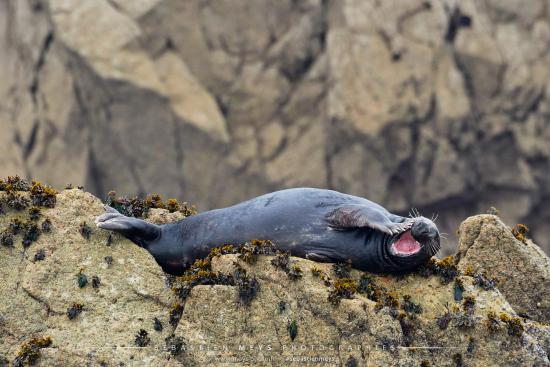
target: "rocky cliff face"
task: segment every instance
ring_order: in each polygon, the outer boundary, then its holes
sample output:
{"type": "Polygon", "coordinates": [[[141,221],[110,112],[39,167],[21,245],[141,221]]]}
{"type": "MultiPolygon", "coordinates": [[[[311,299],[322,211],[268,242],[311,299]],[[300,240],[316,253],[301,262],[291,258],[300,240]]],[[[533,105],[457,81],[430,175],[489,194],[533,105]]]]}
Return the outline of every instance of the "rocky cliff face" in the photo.
{"type": "MultiPolygon", "coordinates": [[[[308,260],[281,256],[253,255],[254,251],[222,251],[195,265],[183,278],[174,279],[166,276],[147,252],[126,239],[88,225],[103,211],[100,200],[79,189],[66,190],[56,195],[54,207],[50,196],[35,188],[32,192],[0,193],[5,214],[0,215],[0,365],[76,366],[190,366],[239,364],[252,366],[291,365],[383,366],[490,366],[494,365],[547,366],[550,349],[549,258],[529,240],[518,240],[496,216],[485,215],[468,218],[460,227],[460,252],[455,257],[429,263],[416,273],[403,276],[380,276],[353,270],[344,265],[319,264],[308,260]],[[18,209],[26,198],[47,206],[36,210],[18,209]]],[[[181,219],[183,214],[153,208],[148,214],[148,219],[159,223],[181,219]]]]}
{"type": "Polygon", "coordinates": [[[201,209],[230,204],[274,189],[291,186],[328,187],[367,197],[402,213],[414,206],[427,213],[438,212],[445,232],[453,233],[461,218],[495,205],[507,222],[528,222],[539,244],[549,246],[550,130],[549,80],[550,42],[549,10],[545,1],[440,1],[288,0],[280,1],[78,0],[7,0],[0,2],[0,108],[1,144],[0,173],[38,177],[61,188],[67,183],[82,184],[99,196],[114,188],[127,195],[157,190],[170,197],[195,197],[201,209]]]}

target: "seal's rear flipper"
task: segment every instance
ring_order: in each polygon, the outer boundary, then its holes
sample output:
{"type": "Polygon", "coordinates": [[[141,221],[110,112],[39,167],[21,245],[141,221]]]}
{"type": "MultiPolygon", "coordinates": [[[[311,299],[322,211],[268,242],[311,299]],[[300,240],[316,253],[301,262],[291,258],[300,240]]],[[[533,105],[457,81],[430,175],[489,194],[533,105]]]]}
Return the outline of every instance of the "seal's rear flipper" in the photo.
{"type": "Polygon", "coordinates": [[[147,247],[148,243],[158,238],[161,231],[159,226],[140,219],[124,216],[115,209],[104,204],[104,206],[106,213],[97,217],[95,221],[97,227],[121,233],[130,240],[142,247],[147,247]]]}

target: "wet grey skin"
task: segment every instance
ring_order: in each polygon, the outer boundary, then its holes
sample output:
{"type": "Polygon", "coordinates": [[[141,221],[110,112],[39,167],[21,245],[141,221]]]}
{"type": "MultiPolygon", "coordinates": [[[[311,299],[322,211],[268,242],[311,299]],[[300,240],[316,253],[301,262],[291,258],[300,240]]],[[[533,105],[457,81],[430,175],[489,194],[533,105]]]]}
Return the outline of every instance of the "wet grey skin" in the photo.
{"type": "Polygon", "coordinates": [[[271,193],[225,208],[207,211],[170,224],[156,225],[136,218],[126,217],[111,207],[105,206],[107,212],[96,218],[96,225],[101,228],[118,232],[150,252],[162,269],[169,274],[180,275],[196,260],[207,256],[211,249],[226,244],[240,244],[253,239],[271,240],[279,250],[289,251],[291,255],[321,262],[342,262],[350,260],[354,268],[376,273],[402,273],[412,271],[436,253],[440,247],[439,231],[432,221],[422,216],[404,217],[392,214],[381,206],[366,199],[330,190],[310,188],[294,188],[271,193]],[[401,253],[394,248],[402,236],[408,232],[420,247],[411,253],[401,253]]]}

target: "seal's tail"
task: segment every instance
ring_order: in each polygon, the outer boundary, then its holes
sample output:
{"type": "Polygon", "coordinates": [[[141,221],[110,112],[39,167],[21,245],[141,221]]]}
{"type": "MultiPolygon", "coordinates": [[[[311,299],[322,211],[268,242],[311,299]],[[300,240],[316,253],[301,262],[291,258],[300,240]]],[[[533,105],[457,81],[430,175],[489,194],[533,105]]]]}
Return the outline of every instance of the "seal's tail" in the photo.
{"type": "Polygon", "coordinates": [[[97,227],[118,232],[122,234],[129,239],[140,246],[147,248],[147,244],[160,236],[161,230],[159,226],[136,218],[124,216],[115,209],[104,204],[105,213],[97,217],[95,221],[97,227]]]}

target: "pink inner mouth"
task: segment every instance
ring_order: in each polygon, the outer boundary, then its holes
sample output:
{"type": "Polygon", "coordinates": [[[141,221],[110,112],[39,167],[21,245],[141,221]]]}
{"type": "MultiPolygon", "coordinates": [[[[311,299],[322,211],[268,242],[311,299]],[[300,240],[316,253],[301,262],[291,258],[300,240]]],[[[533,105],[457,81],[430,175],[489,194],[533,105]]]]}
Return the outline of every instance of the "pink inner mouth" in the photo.
{"type": "Polygon", "coordinates": [[[417,253],[421,250],[421,246],[413,237],[410,230],[408,230],[402,234],[397,241],[394,242],[391,247],[394,253],[394,254],[407,256],[412,255],[417,253]]]}

